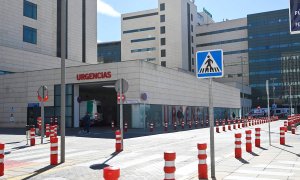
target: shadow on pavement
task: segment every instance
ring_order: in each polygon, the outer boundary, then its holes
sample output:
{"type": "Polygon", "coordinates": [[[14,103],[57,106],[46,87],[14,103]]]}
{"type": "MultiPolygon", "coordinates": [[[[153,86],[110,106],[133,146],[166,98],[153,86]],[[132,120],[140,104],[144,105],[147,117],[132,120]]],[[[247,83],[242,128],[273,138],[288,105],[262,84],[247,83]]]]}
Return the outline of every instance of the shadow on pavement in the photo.
{"type": "Polygon", "coordinates": [[[47,166],[41,169],[37,170],[31,175],[23,179],[24,180],[28,180],[34,177],[47,171],[55,167],[56,166],[50,165],[47,166]]]}
{"type": "Polygon", "coordinates": [[[242,163],[245,164],[249,164],[249,162],[242,158],[235,158],[238,160],[242,163]]]}
{"type": "Polygon", "coordinates": [[[260,149],[264,150],[268,150],[268,149],[261,147],[257,147],[260,149]]]}
{"type": "Polygon", "coordinates": [[[90,166],[90,169],[96,170],[100,170],[105,169],[103,168],[110,166],[107,164],[106,163],[112,159],[120,153],[121,152],[115,152],[111,154],[111,157],[110,157],[102,163],[100,164],[94,164],[90,166]]]}
{"type": "Polygon", "coordinates": [[[292,147],[294,146],[286,145],[282,145],[288,147],[292,147]]]}
{"type": "Polygon", "coordinates": [[[300,154],[295,153],[282,148],[272,145],[271,144],[272,147],[285,151],[295,155],[299,157],[300,157],[300,154]]]}
{"type": "Polygon", "coordinates": [[[250,154],[254,156],[259,156],[259,155],[253,152],[247,152],[250,154]]]}

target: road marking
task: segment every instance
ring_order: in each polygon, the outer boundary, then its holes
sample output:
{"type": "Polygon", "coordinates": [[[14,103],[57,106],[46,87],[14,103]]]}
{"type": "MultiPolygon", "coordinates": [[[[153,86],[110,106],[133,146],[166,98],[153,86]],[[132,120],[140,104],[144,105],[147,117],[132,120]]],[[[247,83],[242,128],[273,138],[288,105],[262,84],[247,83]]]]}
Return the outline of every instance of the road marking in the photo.
{"type": "Polygon", "coordinates": [[[255,174],[267,175],[280,176],[293,176],[294,174],[295,173],[280,172],[272,172],[274,171],[270,172],[272,171],[265,172],[267,171],[263,171],[247,170],[238,170],[236,171],[235,172],[235,173],[239,173],[252,174],[252,175],[255,174]]]}
{"type": "Polygon", "coordinates": [[[245,180],[280,180],[278,179],[271,178],[273,179],[265,178],[259,178],[253,177],[239,176],[228,176],[223,179],[228,180],[242,180],[240,179],[245,180]]]}
{"type": "Polygon", "coordinates": [[[278,163],[285,164],[291,164],[296,165],[300,165],[300,162],[290,161],[278,161],[278,163]]]}
{"type": "MultiPolygon", "coordinates": [[[[37,152],[29,152],[32,154],[27,153],[22,155],[24,157],[11,158],[13,157],[7,157],[7,159],[17,161],[27,160],[39,158],[48,156],[49,158],[50,154],[50,151],[49,148],[47,153],[35,154],[37,152]],[[31,155],[34,154],[36,155],[31,155]]],[[[79,150],[74,149],[69,149],[65,151],[69,153],[71,152],[77,151],[79,150]]]]}
{"type": "MultiPolygon", "coordinates": [[[[79,152],[71,154],[67,154],[66,157],[67,158],[77,156],[89,154],[98,152],[96,151],[82,151],[84,152],[79,152]]],[[[49,161],[50,156],[50,154],[48,158],[45,158],[32,161],[30,162],[34,162],[39,163],[49,161]]]]}
{"type": "Polygon", "coordinates": [[[262,164],[263,165],[257,165],[252,167],[256,167],[260,168],[261,166],[261,168],[276,169],[282,169],[291,170],[300,171],[300,168],[291,167],[281,166],[270,165],[266,165],[262,164]]]}
{"type": "Polygon", "coordinates": [[[148,156],[144,156],[144,158],[132,158],[131,161],[127,162],[124,162],[124,164],[120,164],[116,166],[118,166],[122,169],[123,169],[136,165],[141,163],[145,163],[145,162],[157,159],[161,159],[162,157],[162,155],[155,154],[157,155],[148,156]]]}

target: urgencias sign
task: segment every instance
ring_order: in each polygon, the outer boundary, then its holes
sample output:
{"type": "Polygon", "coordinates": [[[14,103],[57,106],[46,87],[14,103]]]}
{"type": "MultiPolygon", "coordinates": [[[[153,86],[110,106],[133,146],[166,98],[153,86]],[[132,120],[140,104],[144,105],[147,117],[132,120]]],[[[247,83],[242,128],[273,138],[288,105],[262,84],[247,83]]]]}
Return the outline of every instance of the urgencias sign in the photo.
{"type": "Polygon", "coordinates": [[[108,79],[112,77],[112,73],[109,71],[107,72],[101,72],[91,73],[87,73],[77,74],[77,79],[78,81],[85,80],[103,79],[108,79]]]}

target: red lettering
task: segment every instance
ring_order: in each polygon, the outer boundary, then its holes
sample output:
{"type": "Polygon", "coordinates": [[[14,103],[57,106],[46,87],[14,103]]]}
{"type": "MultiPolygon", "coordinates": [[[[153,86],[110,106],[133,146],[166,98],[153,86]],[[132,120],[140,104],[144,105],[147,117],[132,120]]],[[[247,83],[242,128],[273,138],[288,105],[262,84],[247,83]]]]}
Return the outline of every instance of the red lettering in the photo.
{"type": "Polygon", "coordinates": [[[112,77],[112,75],[110,71],[106,72],[102,72],[92,73],[78,74],[77,73],[76,78],[78,81],[83,80],[101,79],[110,78],[112,77]]]}

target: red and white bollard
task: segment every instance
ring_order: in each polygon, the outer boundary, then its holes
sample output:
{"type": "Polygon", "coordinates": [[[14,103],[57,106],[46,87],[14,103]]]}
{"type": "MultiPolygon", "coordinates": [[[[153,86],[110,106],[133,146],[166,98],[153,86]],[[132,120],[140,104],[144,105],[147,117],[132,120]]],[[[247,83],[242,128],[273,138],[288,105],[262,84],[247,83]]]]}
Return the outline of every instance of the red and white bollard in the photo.
{"type": "Polygon", "coordinates": [[[198,157],[199,161],[198,168],[198,178],[201,179],[208,179],[207,166],[207,165],[206,161],[207,157],[206,153],[207,145],[206,143],[202,144],[197,144],[198,152],[198,157]]]}
{"type": "Polygon", "coordinates": [[[50,128],[50,139],[55,137],[55,129],[54,125],[51,125],[50,128]]]}
{"type": "Polygon", "coordinates": [[[261,128],[255,128],[255,147],[260,147],[260,141],[261,143],[260,138],[260,132],[261,128]]]}
{"type": "Polygon", "coordinates": [[[149,131],[152,132],[154,131],[154,124],[152,123],[150,123],[149,127],[149,131]]]}
{"type": "Polygon", "coordinates": [[[117,152],[121,152],[123,150],[121,138],[121,132],[122,131],[118,130],[115,132],[116,138],[115,151],[117,152]]]}
{"type": "Polygon", "coordinates": [[[108,166],[110,167],[105,167],[103,170],[103,174],[104,180],[118,180],[120,176],[120,168],[114,167],[108,166]]]}
{"type": "Polygon", "coordinates": [[[219,128],[219,123],[220,122],[216,121],[216,132],[219,133],[220,133],[219,128]]]}
{"type": "Polygon", "coordinates": [[[189,124],[189,129],[193,128],[192,127],[192,121],[190,119],[189,124]]]}
{"type": "Polygon", "coordinates": [[[247,130],[245,131],[246,133],[246,151],[248,152],[252,152],[252,148],[251,135],[251,130],[247,130]]]}
{"type": "Polygon", "coordinates": [[[241,128],[240,124],[240,120],[238,120],[238,128],[240,129],[241,128]]]}
{"type": "Polygon", "coordinates": [[[165,122],[164,125],[164,131],[167,132],[168,130],[168,122],[165,122]]]}
{"type": "Polygon", "coordinates": [[[285,145],[285,127],[280,127],[280,143],[281,145],[285,145]]]}
{"type": "Polygon", "coordinates": [[[126,121],[124,124],[124,132],[127,132],[128,125],[126,121]]]}
{"type": "Polygon", "coordinates": [[[288,128],[287,129],[288,125],[288,121],[284,121],[285,132],[287,132],[288,128]]]}
{"type": "Polygon", "coordinates": [[[195,128],[198,128],[198,120],[196,120],[195,123],[195,128]]]}
{"type": "Polygon", "coordinates": [[[181,124],[182,129],[184,129],[185,125],[184,119],[183,121],[182,119],[181,124]]]}
{"type": "Polygon", "coordinates": [[[176,120],[173,124],[173,130],[176,131],[177,129],[177,124],[176,120]]]}
{"type": "Polygon", "coordinates": [[[295,134],[296,130],[295,124],[292,124],[291,128],[292,132],[292,134],[295,134]]]}
{"type": "Polygon", "coordinates": [[[111,127],[114,132],[115,126],[113,120],[111,123],[111,127]]]}
{"type": "Polygon", "coordinates": [[[241,133],[237,133],[236,135],[235,133],[235,158],[242,158],[242,150],[241,145],[242,143],[241,139],[242,135],[241,133]]]}
{"type": "Polygon", "coordinates": [[[50,125],[48,124],[46,124],[46,134],[45,132],[46,137],[49,137],[50,135],[50,125]]]}
{"type": "Polygon", "coordinates": [[[233,120],[233,129],[236,129],[236,120],[233,120]]]}
{"type": "Polygon", "coordinates": [[[228,120],[228,130],[232,131],[231,130],[231,122],[232,121],[228,120]]]}
{"type": "Polygon", "coordinates": [[[225,122],[225,120],[223,120],[222,125],[223,131],[226,131],[225,122]]]}
{"type": "Polygon", "coordinates": [[[164,180],[175,180],[175,173],[176,169],[175,165],[176,153],[174,152],[164,152],[164,156],[165,164],[164,168],[165,176],[164,180]]]}
{"type": "Polygon", "coordinates": [[[58,138],[56,137],[54,137],[50,139],[50,144],[51,142],[50,149],[50,165],[57,165],[58,163],[58,138]]]}
{"type": "Polygon", "coordinates": [[[209,120],[207,118],[206,123],[206,127],[210,126],[209,125],[209,120]]]}
{"type": "Polygon", "coordinates": [[[5,144],[4,143],[0,143],[0,177],[3,176],[4,176],[4,154],[5,144]]]}
{"type": "Polygon", "coordinates": [[[35,128],[31,128],[30,131],[30,146],[35,146],[35,128]]]}

